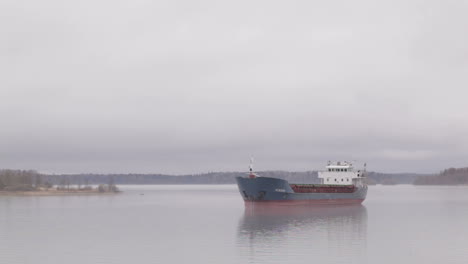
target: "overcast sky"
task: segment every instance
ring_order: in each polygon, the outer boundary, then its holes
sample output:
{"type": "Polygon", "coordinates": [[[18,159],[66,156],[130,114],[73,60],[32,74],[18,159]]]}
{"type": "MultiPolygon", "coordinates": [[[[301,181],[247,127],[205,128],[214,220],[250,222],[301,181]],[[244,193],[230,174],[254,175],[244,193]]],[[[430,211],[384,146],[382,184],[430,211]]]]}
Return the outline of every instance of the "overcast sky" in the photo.
{"type": "Polygon", "coordinates": [[[250,156],[255,156],[255,169],[302,171],[321,169],[328,160],[354,160],[358,163],[367,162],[369,169],[386,172],[437,172],[447,167],[468,166],[468,1],[373,1],[369,0],[341,1],[250,1],[127,0],[123,1],[97,0],[66,1],[60,0],[0,0],[0,168],[31,169],[51,173],[109,172],[164,173],[178,174],[214,171],[247,171],[250,156]]]}

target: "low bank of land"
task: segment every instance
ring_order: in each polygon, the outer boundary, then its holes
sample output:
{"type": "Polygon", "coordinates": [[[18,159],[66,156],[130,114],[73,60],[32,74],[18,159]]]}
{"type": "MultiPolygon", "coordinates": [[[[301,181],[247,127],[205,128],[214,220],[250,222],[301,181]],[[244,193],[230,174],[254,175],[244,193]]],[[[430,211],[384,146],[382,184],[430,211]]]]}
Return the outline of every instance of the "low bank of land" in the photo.
{"type": "Polygon", "coordinates": [[[65,190],[61,190],[51,189],[49,190],[45,190],[23,191],[0,191],[0,196],[62,196],[85,195],[104,195],[115,194],[119,193],[119,191],[105,192],[101,192],[97,189],[89,190],[71,190],[69,191],[65,190]]]}

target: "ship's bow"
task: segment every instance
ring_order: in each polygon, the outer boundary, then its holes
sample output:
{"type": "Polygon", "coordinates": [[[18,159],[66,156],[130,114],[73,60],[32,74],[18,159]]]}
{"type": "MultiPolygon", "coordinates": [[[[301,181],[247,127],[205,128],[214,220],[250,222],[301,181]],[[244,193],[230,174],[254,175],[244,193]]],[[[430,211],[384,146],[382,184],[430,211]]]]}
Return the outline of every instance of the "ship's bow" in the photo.
{"type": "Polygon", "coordinates": [[[245,201],[261,201],[282,200],[286,200],[289,194],[294,193],[289,184],[286,180],[279,179],[266,177],[258,177],[252,178],[236,177],[237,184],[241,195],[245,201]]]}

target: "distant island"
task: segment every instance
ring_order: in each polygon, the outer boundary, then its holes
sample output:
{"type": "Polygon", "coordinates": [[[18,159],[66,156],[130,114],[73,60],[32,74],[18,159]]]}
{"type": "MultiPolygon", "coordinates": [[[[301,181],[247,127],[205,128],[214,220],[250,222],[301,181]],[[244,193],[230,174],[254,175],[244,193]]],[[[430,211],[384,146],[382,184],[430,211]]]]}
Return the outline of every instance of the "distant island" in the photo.
{"type": "Polygon", "coordinates": [[[59,182],[55,183],[47,179],[48,175],[41,174],[33,170],[0,170],[0,195],[54,195],[87,194],[104,194],[121,192],[119,190],[113,181],[111,176],[107,184],[100,184],[94,187],[89,184],[78,184],[75,186],[72,185],[70,180],[66,177],[61,177],[59,182]]]}

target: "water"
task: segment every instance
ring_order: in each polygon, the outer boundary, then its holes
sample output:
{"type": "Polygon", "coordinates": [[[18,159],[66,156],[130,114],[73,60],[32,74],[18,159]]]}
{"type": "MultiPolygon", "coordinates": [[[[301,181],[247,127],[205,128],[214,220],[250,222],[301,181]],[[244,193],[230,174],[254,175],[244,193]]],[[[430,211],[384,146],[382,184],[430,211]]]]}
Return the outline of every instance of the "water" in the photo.
{"type": "Polygon", "coordinates": [[[369,190],[368,197],[363,206],[323,208],[271,210],[260,209],[246,210],[235,185],[211,186],[186,185],[182,186],[122,186],[125,192],[118,195],[88,196],[22,197],[0,197],[0,263],[20,264],[145,263],[410,263],[468,263],[468,187],[371,186],[369,190]]]}

